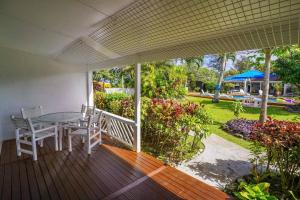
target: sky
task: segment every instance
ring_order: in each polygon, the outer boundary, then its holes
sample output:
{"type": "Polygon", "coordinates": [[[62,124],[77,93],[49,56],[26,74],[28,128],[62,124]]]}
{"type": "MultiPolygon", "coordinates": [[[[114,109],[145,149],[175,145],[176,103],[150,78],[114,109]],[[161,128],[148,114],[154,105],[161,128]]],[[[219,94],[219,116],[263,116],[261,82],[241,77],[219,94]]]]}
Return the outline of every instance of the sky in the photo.
{"type": "MultiPolygon", "coordinates": [[[[247,51],[239,51],[237,52],[236,53],[236,60],[238,60],[242,58],[244,56],[248,56],[246,55],[251,56],[256,54],[258,54],[253,52],[247,51]]],[[[207,67],[211,59],[211,55],[205,55],[204,57],[204,61],[203,66],[206,67],[207,67]]],[[[232,60],[229,60],[227,61],[226,70],[229,70],[233,68],[234,66],[234,64],[232,60]]]]}

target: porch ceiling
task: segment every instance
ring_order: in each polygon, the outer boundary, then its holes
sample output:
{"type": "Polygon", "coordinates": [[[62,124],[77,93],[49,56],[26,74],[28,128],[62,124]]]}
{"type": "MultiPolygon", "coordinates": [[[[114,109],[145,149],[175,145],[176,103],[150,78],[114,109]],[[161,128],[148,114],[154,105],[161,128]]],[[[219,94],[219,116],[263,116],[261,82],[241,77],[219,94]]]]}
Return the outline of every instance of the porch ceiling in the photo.
{"type": "Polygon", "coordinates": [[[14,47],[40,54],[45,54],[61,61],[77,64],[86,64],[91,68],[106,67],[116,65],[132,64],[138,62],[158,60],[181,57],[189,57],[203,54],[227,52],[299,43],[300,18],[300,0],[164,0],[101,0],[97,1],[89,0],[66,0],[38,1],[30,0],[31,4],[27,1],[8,0],[0,6],[0,17],[0,25],[6,25],[6,31],[0,31],[0,44],[14,47]],[[27,27],[25,23],[41,28],[35,32],[27,27]],[[24,25],[18,28],[18,23],[24,25]],[[9,24],[5,18],[10,19],[9,24]],[[42,32],[44,37],[39,36],[42,32]]]}

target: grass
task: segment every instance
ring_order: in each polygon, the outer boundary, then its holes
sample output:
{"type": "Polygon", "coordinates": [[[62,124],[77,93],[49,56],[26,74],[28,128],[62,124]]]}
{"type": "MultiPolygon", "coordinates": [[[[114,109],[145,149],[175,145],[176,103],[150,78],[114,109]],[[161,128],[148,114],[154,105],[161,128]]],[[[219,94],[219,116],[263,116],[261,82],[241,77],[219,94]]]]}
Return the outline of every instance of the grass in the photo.
{"type": "MultiPolygon", "coordinates": [[[[198,103],[204,104],[206,109],[211,115],[215,123],[210,127],[211,132],[225,139],[241,146],[247,149],[249,149],[251,142],[242,139],[234,136],[228,133],[221,129],[221,125],[229,120],[234,119],[232,108],[232,102],[228,101],[221,101],[217,104],[213,104],[210,99],[203,98],[199,97],[187,97],[187,100],[198,103]]],[[[268,109],[268,115],[275,119],[282,120],[294,121],[300,115],[298,114],[290,113],[286,111],[281,107],[270,106],[268,109]]],[[[259,119],[260,108],[245,107],[245,112],[241,114],[241,118],[252,119],[259,119]]],[[[298,120],[299,122],[299,117],[298,120]]]]}

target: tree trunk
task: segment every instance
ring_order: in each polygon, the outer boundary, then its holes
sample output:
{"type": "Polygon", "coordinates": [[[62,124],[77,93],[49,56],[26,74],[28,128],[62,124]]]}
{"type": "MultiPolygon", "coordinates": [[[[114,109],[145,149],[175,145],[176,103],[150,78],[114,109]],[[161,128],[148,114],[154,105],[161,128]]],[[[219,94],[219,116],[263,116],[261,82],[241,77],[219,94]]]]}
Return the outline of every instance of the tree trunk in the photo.
{"type": "Polygon", "coordinates": [[[214,103],[218,103],[219,101],[221,86],[223,81],[224,73],[226,66],[226,62],[227,58],[226,53],[224,53],[222,61],[222,65],[220,69],[220,72],[218,81],[217,86],[215,90],[215,94],[213,99],[212,102],[214,103]]]}
{"type": "Polygon", "coordinates": [[[271,61],[271,49],[269,48],[267,48],[263,51],[265,51],[265,66],[264,73],[263,90],[261,106],[261,109],[259,121],[262,123],[263,123],[266,121],[267,117],[267,105],[268,101],[269,87],[270,67],[271,61]]]}

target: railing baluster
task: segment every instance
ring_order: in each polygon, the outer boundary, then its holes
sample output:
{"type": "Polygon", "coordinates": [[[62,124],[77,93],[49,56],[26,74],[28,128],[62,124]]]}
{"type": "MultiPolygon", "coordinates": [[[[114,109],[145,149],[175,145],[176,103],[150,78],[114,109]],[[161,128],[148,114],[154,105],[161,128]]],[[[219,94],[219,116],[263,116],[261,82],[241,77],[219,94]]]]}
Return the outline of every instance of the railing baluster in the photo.
{"type": "Polygon", "coordinates": [[[121,142],[131,147],[133,147],[134,141],[134,135],[135,123],[134,121],[114,114],[96,109],[97,112],[101,112],[102,116],[101,123],[100,123],[102,131],[105,133],[116,139],[121,142]]]}

